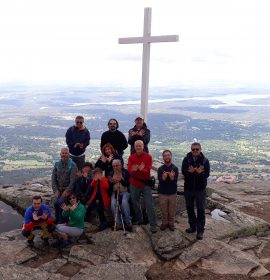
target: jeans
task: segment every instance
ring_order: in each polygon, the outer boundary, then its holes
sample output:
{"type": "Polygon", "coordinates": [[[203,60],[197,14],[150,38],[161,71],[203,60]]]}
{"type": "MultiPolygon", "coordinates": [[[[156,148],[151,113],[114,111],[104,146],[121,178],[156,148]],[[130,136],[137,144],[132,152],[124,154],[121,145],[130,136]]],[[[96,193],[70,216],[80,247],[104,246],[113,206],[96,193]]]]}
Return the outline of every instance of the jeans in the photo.
{"type": "Polygon", "coordinates": [[[67,203],[67,199],[64,197],[60,196],[57,198],[56,199],[54,203],[55,213],[55,221],[56,225],[58,223],[65,223],[67,219],[62,216],[62,211],[61,206],[63,203],[67,203]]]}
{"type": "MultiPolygon", "coordinates": [[[[119,210],[117,213],[117,217],[116,222],[119,226],[122,222],[121,221],[121,215],[122,212],[122,217],[125,224],[131,224],[130,207],[129,202],[130,194],[127,192],[123,192],[119,193],[119,207],[121,208],[121,214],[120,212],[119,210]]],[[[113,193],[112,197],[111,195],[111,209],[115,220],[116,212],[116,193],[113,193]]]]}
{"type": "Polygon", "coordinates": [[[144,201],[148,218],[149,222],[151,226],[156,226],[156,217],[154,209],[151,186],[150,187],[146,185],[143,187],[136,187],[132,185],[130,185],[131,196],[131,200],[137,222],[142,223],[143,223],[142,214],[140,206],[140,198],[142,193],[143,195],[144,201]]]}
{"type": "Polygon", "coordinates": [[[206,196],[206,192],[205,190],[201,191],[189,191],[185,190],[184,192],[186,203],[186,207],[188,216],[188,220],[189,224],[192,229],[196,229],[198,233],[202,233],[204,232],[205,222],[205,216],[206,196]],[[196,218],[194,207],[194,202],[196,202],[197,213],[197,217],[196,218]]]}

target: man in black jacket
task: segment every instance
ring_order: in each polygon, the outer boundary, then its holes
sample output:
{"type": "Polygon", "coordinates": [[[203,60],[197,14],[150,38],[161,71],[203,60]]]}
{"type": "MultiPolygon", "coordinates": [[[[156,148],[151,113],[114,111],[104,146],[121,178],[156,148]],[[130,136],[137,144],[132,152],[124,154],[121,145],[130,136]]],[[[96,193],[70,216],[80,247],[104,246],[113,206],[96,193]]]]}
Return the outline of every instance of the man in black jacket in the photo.
{"type": "Polygon", "coordinates": [[[197,239],[199,240],[203,239],[204,228],[205,224],[205,215],[206,193],[207,179],[210,173],[210,165],[208,160],[201,151],[201,144],[196,142],[191,145],[191,151],[187,154],[182,163],[182,172],[184,176],[184,192],[186,203],[186,207],[188,215],[188,220],[190,227],[185,231],[188,233],[192,233],[197,231],[197,239]],[[197,214],[197,218],[194,210],[194,200],[196,202],[197,214]]]}
{"type": "Polygon", "coordinates": [[[124,153],[124,151],[127,147],[128,145],[127,140],[125,136],[122,132],[118,130],[119,125],[117,120],[115,119],[110,119],[108,122],[108,126],[109,130],[104,132],[101,137],[101,141],[100,148],[102,149],[105,144],[110,143],[117,152],[120,157],[122,157],[124,153]]]}

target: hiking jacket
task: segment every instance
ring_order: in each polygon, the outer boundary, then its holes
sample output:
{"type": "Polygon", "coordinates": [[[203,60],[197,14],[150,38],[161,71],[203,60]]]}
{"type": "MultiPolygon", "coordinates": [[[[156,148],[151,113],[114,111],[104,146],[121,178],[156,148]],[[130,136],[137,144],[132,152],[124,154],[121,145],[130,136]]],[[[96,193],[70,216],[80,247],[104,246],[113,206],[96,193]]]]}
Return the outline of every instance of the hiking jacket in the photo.
{"type": "Polygon", "coordinates": [[[76,165],[70,158],[67,163],[64,163],[60,160],[55,163],[52,174],[52,187],[54,194],[57,190],[61,193],[65,191],[70,192],[72,191],[74,183],[76,179],[77,172],[78,170],[76,165]]]}
{"type": "Polygon", "coordinates": [[[90,133],[86,127],[85,126],[83,130],[81,130],[75,126],[71,126],[67,131],[65,135],[66,139],[66,142],[68,146],[70,154],[76,156],[84,155],[86,147],[89,145],[90,141],[90,133]],[[74,148],[74,146],[77,142],[78,143],[85,145],[84,146],[82,149],[78,147],[74,148]]]}
{"type": "MultiPolygon", "coordinates": [[[[79,228],[84,229],[84,218],[86,211],[84,206],[80,201],[76,202],[78,203],[76,209],[73,211],[69,209],[68,211],[62,211],[62,216],[64,217],[68,217],[69,220],[68,221],[67,225],[79,228]]],[[[68,207],[71,207],[71,204],[69,204],[68,207]]]]}
{"type": "Polygon", "coordinates": [[[133,132],[140,131],[142,129],[146,130],[145,131],[145,134],[142,136],[137,135],[131,136],[129,135],[128,140],[128,144],[130,144],[130,150],[131,154],[135,153],[134,145],[135,141],[140,140],[142,140],[144,144],[144,151],[148,153],[149,152],[148,148],[148,144],[150,141],[150,130],[148,129],[146,124],[144,123],[141,129],[138,129],[135,125],[133,128],[129,130],[129,134],[130,134],[131,131],[135,131],[133,132]]]}
{"type": "Polygon", "coordinates": [[[195,160],[193,157],[191,152],[189,152],[183,160],[182,165],[182,173],[184,176],[184,190],[195,191],[200,191],[205,190],[205,189],[207,185],[207,178],[209,177],[210,171],[210,167],[209,160],[202,154],[204,153],[200,153],[200,156],[195,160]],[[204,167],[204,171],[200,174],[196,173],[190,173],[188,170],[189,166],[198,167],[201,165],[205,166],[204,167]]]}
{"type": "Polygon", "coordinates": [[[90,187],[93,189],[92,192],[90,199],[88,203],[89,204],[91,204],[94,199],[95,199],[97,192],[98,181],[100,181],[100,188],[103,201],[104,206],[105,208],[109,208],[110,206],[110,198],[108,193],[109,185],[108,181],[106,177],[102,177],[101,180],[94,180],[90,183],[90,187]]]}

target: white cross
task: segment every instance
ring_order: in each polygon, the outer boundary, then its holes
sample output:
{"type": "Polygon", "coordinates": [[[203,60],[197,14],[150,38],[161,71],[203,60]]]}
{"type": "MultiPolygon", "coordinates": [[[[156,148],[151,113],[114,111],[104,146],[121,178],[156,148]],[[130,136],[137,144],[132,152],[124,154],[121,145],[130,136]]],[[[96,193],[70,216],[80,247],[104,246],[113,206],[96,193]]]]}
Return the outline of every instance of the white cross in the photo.
{"type": "Polygon", "coordinates": [[[141,97],[141,113],[144,117],[145,122],[147,122],[148,104],[149,77],[150,55],[150,43],[165,42],[178,42],[179,40],[178,35],[151,36],[151,8],[144,8],[144,26],[143,37],[139,37],[119,38],[119,43],[124,44],[143,43],[143,51],[142,74],[141,97]]]}

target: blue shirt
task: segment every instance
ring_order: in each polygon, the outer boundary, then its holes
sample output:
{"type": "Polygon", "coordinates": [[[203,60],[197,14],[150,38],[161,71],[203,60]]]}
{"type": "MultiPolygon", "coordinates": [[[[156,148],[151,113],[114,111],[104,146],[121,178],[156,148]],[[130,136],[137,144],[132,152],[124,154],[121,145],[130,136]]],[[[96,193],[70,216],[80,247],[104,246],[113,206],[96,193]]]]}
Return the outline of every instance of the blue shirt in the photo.
{"type": "MultiPolygon", "coordinates": [[[[25,213],[24,218],[24,223],[27,224],[31,222],[41,222],[44,220],[40,219],[38,221],[34,221],[33,218],[33,212],[37,211],[32,207],[34,206],[29,206],[31,207],[28,207],[25,213]]],[[[51,218],[51,211],[49,207],[45,204],[42,204],[37,214],[38,216],[42,216],[43,213],[46,212],[48,213],[48,218],[51,218]]]]}

